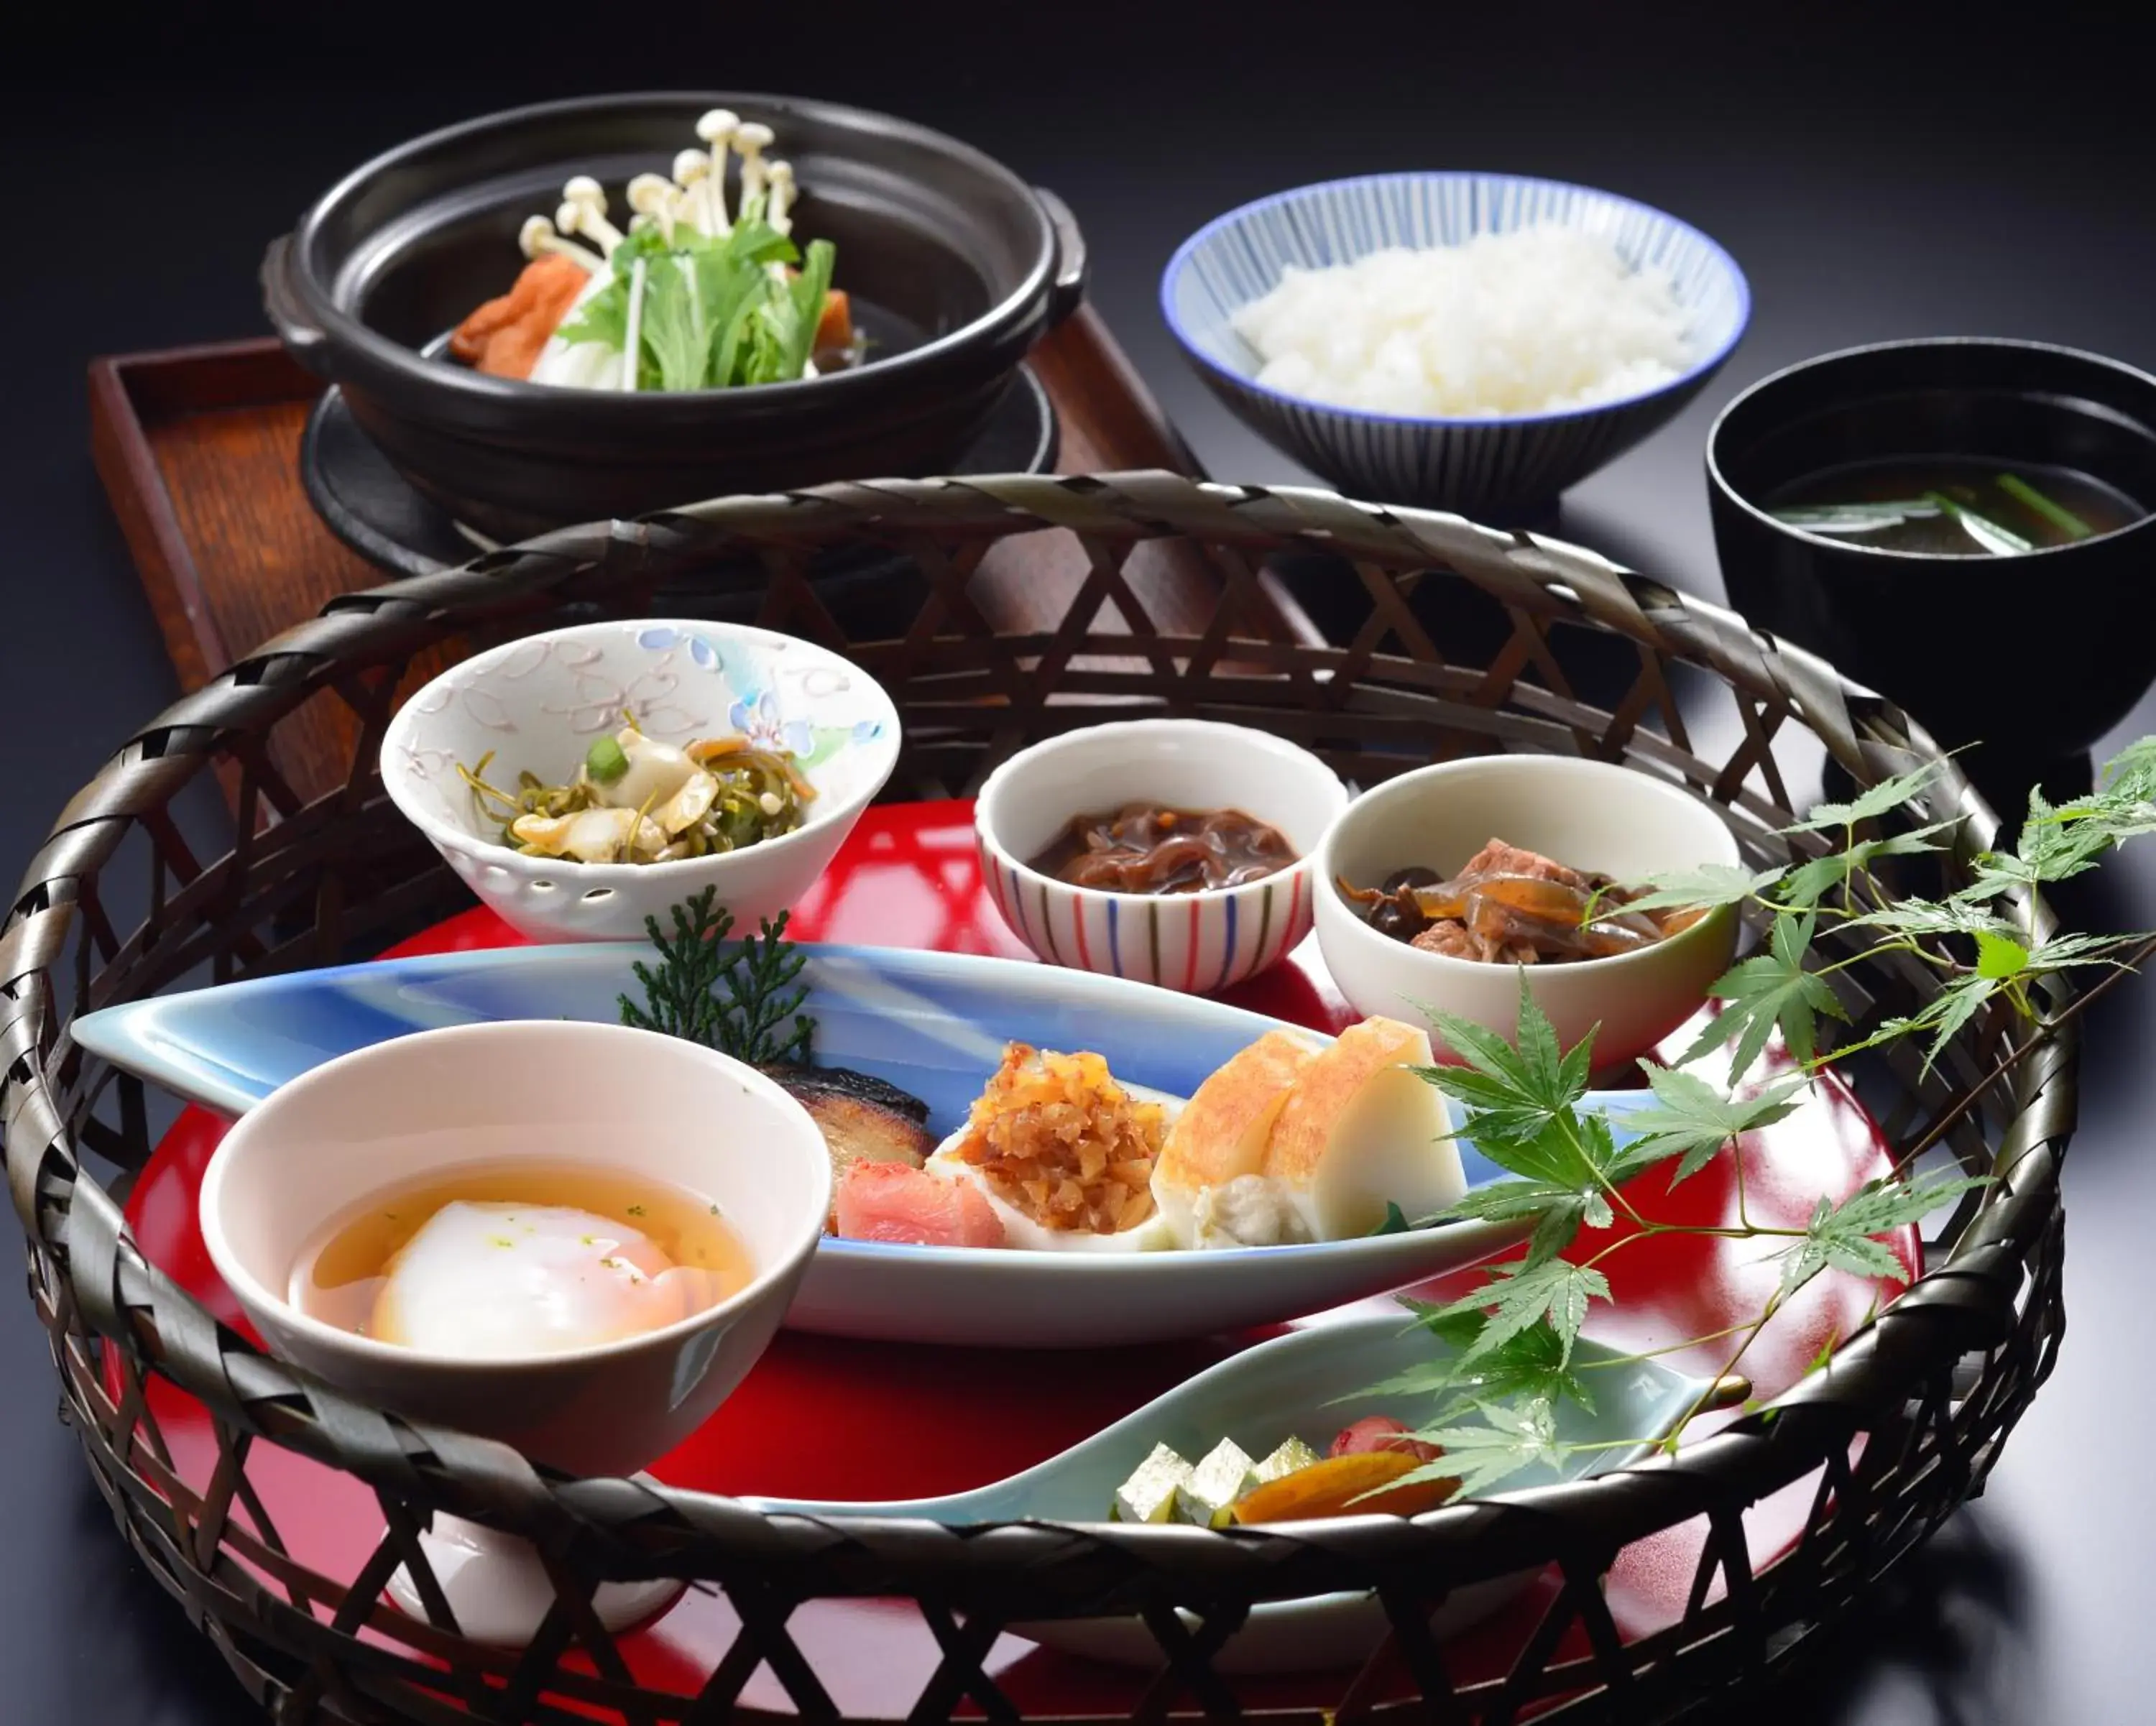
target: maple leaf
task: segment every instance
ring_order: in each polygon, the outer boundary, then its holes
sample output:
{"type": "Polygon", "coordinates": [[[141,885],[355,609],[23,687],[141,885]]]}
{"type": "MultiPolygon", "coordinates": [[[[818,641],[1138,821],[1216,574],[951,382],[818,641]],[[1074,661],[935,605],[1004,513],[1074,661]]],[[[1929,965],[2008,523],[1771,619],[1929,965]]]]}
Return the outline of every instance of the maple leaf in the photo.
{"type": "Polygon", "coordinates": [[[1953,824],[1942,822],[1902,835],[1860,841],[1845,849],[1809,860],[1786,873],[1775,894],[1779,903],[1795,910],[1816,907],[1857,875],[1868,873],[1875,863],[1885,858],[1937,853],[1943,848],[1933,837],[1953,824]]]}
{"type": "Polygon", "coordinates": [[[1941,764],[1934,760],[1881,781],[1848,802],[1823,802],[1813,806],[1804,819],[1780,830],[1790,834],[1852,828],[1866,820],[1876,819],[1915,801],[1935,780],[1941,764]]]}
{"type": "Polygon", "coordinates": [[[1810,1081],[1803,1073],[1788,1074],[1746,1097],[1728,1095],[1687,1071],[1646,1065],[1645,1073],[1657,1104],[1627,1111],[1624,1124],[1639,1135],[1620,1153],[1614,1176],[1621,1181],[1675,1156],[1681,1160],[1669,1179],[1671,1187],[1703,1169],[1723,1147],[1743,1134],[1784,1118],[1798,1107],[1810,1081]]]}
{"type": "Polygon", "coordinates": [[[1741,962],[1712,986],[1709,994],[1727,1003],[1680,1062],[1686,1065],[1722,1042],[1735,1042],[1731,1070],[1735,1076],[1748,1073],[1779,1026],[1792,1058],[1809,1064],[1816,1052],[1816,1018],[1821,1015],[1845,1022],[1850,1016],[1828,983],[1806,969],[1804,962],[1815,930],[1816,917],[1810,911],[1782,915],[1776,918],[1766,950],[1741,962]]]}
{"type": "Polygon", "coordinates": [[[1415,1438],[1439,1446],[1445,1454],[1401,1478],[1403,1483],[1420,1479],[1458,1478],[1463,1497],[1478,1493],[1530,1466],[1539,1464],[1554,1470],[1563,1467],[1571,1449],[1558,1437],[1553,1406],[1548,1399],[1537,1397],[1513,1407],[1494,1403],[1477,1406],[1483,1425],[1435,1426],[1416,1432],[1415,1438]]]}
{"type": "Polygon", "coordinates": [[[1430,1303],[1405,1301],[1420,1324],[1444,1345],[1443,1351],[1342,1401],[1371,1396],[1435,1396],[1440,1400],[1433,1420],[1443,1420],[1466,1406],[1486,1401],[1515,1402],[1540,1397],[1551,1401],[1568,1400],[1592,1414],[1594,1403],[1581,1377],[1570,1368],[1563,1339],[1547,1324],[1532,1325],[1501,1343],[1477,1352],[1475,1347],[1490,1318],[1486,1311],[1450,1312],[1430,1303]]]}
{"type": "Polygon", "coordinates": [[[1827,1268],[1839,1268],[1866,1278],[1906,1278],[1908,1267],[1878,1236],[1922,1220],[1947,1201],[1988,1182],[1988,1178],[1945,1175],[1943,1171],[1911,1181],[1897,1176],[1872,1180],[1838,1204],[1825,1196],[1818,1201],[1803,1237],[1778,1254],[1784,1262],[1779,1298],[1786,1298],[1827,1268]]]}
{"type": "Polygon", "coordinates": [[[1988,932],[2013,936],[2020,933],[2018,927],[2001,913],[1962,895],[1939,901],[1912,896],[1850,919],[1847,926],[1853,929],[1876,929],[1889,934],[1912,937],[1965,935],[1974,938],[1988,932]]]}
{"type": "MultiPolygon", "coordinates": [[[[1626,898],[1621,908],[1630,912],[1664,909],[1707,909],[1743,903],[1760,895],[1782,878],[1784,872],[1774,868],[1751,872],[1738,865],[1712,863],[1686,868],[1658,872],[1642,877],[1640,884],[1652,889],[1638,898],[1626,898]]],[[[1590,904],[1589,920],[1601,896],[1599,893],[1590,904]]]]}
{"type": "Polygon", "coordinates": [[[1529,993],[1522,974],[1517,1047],[1480,1025],[1429,1008],[1434,1024],[1467,1065],[1416,1069],[1424,1079],[1468,1105],[1472,1111],[1463,1129],[1485,1156],[1517,1178],[1466,1193],[1445,1215],[1495,1220],[1537,1217],[1527,1257],[1533,1267],[1562,1253],[1583,1227],[1608,1227],[1614,1219],[1607,1196],[1618,1148],[1607,1121],[1576,1108],[1587,1090],[1592,1034],[1568,1051],[1561,1050],[1553,1027],[1529,993]]]}
{"type": "Polygon", "coordinates": [[[1475,1361],[1535,1324],[1546,1321],[1559,1341],[1560,1365],[1568,1363],[1592,1298],[1610,1299],[1609,1283],[1601,1272],[1555,1258],[1535,1264],[1517,1262],[1492,1267],[1489,1281],[1464,1297],[1438,1309],[1433,1317],[1450,1318],[1464,1314],[1483,1314],[1486,1319],[1463,1353],[1463,1360],[1475,1361]]]}
{"type": "Polygon", "coordinates": [[[1531,994],[1522,966],[1516,1044],[1474,1021],[1418,1002],[1445,1042],[1465,1064],[1417,1068],[1419,1077],[1476,1111],[1474,1124],[1476,1141],[1504,1166],[1491,1144],[1532,1143],[1543,1129],[1568,1113],[1586,1093],[1592,1058],[1593,1030],[1568,1052],[1560,1052],[1553,1027],[1531,994]]]}

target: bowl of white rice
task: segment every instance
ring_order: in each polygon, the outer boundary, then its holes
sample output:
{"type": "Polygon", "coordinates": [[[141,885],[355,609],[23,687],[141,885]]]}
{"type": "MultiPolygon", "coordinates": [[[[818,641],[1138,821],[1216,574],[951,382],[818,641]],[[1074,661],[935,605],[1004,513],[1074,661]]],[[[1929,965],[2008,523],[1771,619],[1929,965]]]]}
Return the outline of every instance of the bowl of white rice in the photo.
{"type": "Polygon", "coordinates": [[[1677,218],[1625,197],[1561,182],[1492,174],[1430,172],[1372,176],[1306,187],[1249,203],[1210,222],[1178,248],[1162,279],[1163,315],[1206,383],[1245,423],[1299,462],[1350,494],[1499,519],[1531,515],[1674,416],[1720,368],[1743,333],[1751,303],[1744,274],[1720,245],[1677,218]]]}

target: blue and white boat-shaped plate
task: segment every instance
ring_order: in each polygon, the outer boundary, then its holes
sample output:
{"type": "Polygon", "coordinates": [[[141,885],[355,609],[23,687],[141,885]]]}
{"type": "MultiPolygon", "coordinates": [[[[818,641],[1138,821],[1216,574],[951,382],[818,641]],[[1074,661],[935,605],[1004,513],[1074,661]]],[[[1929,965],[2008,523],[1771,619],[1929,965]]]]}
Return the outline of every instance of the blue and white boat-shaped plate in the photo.
{"type": "MultiPolygon", "coordinates": [[[[1212,1334],[1286,1321],[1414,1285],[1491,1256],[1521,1237],[1519,1225],[1464,1222],[1340,1242],[1254,1248],[1104,1254],[905,1246],[825,1239],[788,1317],[790,1328],[830,1334],[931,1344],[1044,1348],[1094,1347],[1212,1334]]],[[[940,1136],[956,1129],[1012,1039],[1049,1048],[1097,1050],[1120,1079],[1181,1098],[1240,1049],[1282,1022],[1199,998],[1090,973],[968,955],[803,944],[819,1064],[855,1068],[896,1084],[930,1105],[929,1128],[940,1136]]],[[[444,1026],[518,1018],[619,1021],[619,996],[641,994],[630,967],[651,950],[642,944],[593,944],[449,953],[293,973],[127,1003],[80,1018],[73,1034],[85,1050],[221,1114],[238,1118],[284,1083],[335,1057],[396,1037],[444,1026]]],[[[1461,1153],[1471,1186],[1498,1179],[1501,1171],[1464,1141],[1461,1153]]],[[[1640,1093],[1609,1093],[1597,1099],[1614,1116],[1640,1093]]]]}

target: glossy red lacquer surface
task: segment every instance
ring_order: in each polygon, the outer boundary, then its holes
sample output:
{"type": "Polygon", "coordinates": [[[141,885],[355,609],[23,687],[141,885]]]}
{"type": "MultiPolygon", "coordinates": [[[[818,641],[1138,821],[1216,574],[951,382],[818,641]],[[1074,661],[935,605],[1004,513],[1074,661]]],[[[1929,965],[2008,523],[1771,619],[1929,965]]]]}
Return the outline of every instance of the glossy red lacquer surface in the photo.
{"type": "MultiPolygon", "coordinates": [[[[998,1479],[1063,1448],[1257,1336],[1089,1354],[996,1352],[904,1347],[785,1334],[706,1428],[651,1471],[670,1483],[717,1492],[867,1499],[939,1494],[998,1479]]],[[[799,938],[1029,958],[983,893],[966,802],[872,808],[795,917],[799,938]]],[[[1646,1348],[1718,1331],[1755,1314],[1778,1278],[1761,1242],[1663,1237],[1640,1242],[1607,1261],[1617,1307],[1597,1309],[1589,1331],[1604,1339],[1646,1348]]],[[[815,1602],[788,1625],[838,1706],[850,1713],[903,1718],[940,1657],[936,1641],[908,1602],[815,1602]]],[[[1839,1088],[1820,1086],[1804,1109],[1745,1145],[1746,1202],[1753,1222],[1801,1225],[1820,1193],[1843,1195],[1887,1166],[1872,1123],[1839,1088]]],[[[247,1328],[207,1260],[195,1218],[199,1175],[223,1128],[215,1116],[190,1109],[174,1126],[131,1195],[128,1215],[143,1251],[231,1324],[247,1328]]],[[[380,1510],[357,1483],[270,1445],[254,1447],[248,1472],[295,1557],[327,1575],[354,1573],[380,1534],[380,1510]]],[[[1888,1289],[1832,1271],[1805,1288],[1744,1355],[1743,1368],[1764,1395],[1792,1384],[1826,1341],[1854,1329],[1888,1289]]],[[[999,1682],[1029,1711],[1117,1710],[1137,1699],[1144,1680],[1004,1637],[990,1657],[999,1682]]],[[[721,1600],[693,1591],[667,1616],[625,1644],[639,1682],[693,1694],[729,1646],[736,1622],[721,1600]]],[[[1639,1634],[1681,1614],[1705,1529],[1688,1527],[1626,1550],[1611,1572],[1607,1594],[1621,1628],[1639,1634]]],[[[1236,1005],[1332,1031],[1353,1017],[1325,974],[1312,939],[1284,965],[1228,992],[1236,1005]]],[[[1554,1590],[1547,1581],[1449,1653],[1462,1677],[1503,1671],[1554,1590]]],[[[182,1477],[206,1482],[214,1450],[206,1417],[162,1383],[151,1401],[182,1477]]],[[[1650,1190],[1639,1201],[1669,1220],[1733,1221],[1737,1189],[1725,1159],[1668,1197],[1650,1190]]],[[[394,950],[413,954],[511,945],[519,939],[490,912],[475,909],[394,950]]],[[[1760,1503],[1747,1519],[1752,1551],[1763,1557],[1793,1539],[1810,1503],[1806,1487],[1760,1503]]],[[[1337,1700],[1337,1677],[1253,1683],[1250,1704],[1337,1700]]],[[[1726,1341],[1671,1359],[1702,1375],[1718,1372],[1732,1344],[1726,1341]]],[[[749,1706],[788,1708],[782,1687],[760,1671],[742,1698],[749,1706]]],[[[1913,1269],[1914,1237],[1900,1244],[1913,1269]]]]}

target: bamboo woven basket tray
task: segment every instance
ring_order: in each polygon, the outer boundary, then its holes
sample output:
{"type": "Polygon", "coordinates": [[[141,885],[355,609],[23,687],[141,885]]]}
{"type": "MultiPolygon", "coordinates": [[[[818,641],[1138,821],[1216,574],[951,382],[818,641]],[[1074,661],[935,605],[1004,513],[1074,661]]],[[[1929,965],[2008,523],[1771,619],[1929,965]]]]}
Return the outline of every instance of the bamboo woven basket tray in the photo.
{"type": "MultiPolygon", "coordinates": [[[[1003,1624],[1063,1616],[1142,1613],[1168,1657],[1141,1717],[1237,1712],[1235,1689],[1209,1662],[1252,1602],[1342,1590],[1376,1590],[1420,1698],[1394,1698],[1372,1667],[1341,1676],[1329,1708],[1276,1709],[1265,1718],[1498,1722],[1556,1708],[1566,1720],[1672,1720],[1709,1695],[1771,1676],[1978,1488],[2051,1365],[2063,1325],[2058,1170],[2073,1119],[2075,1047],[2069,1027],[1998,1074],[2004,1018],[1974,1022],[1928,1075],[1907,1048],[1856,1066],[1859,1088],[1898,1153],[1920,1143],[1997,1179],[1929,1243],[1931,1273],[1781,1402],[1667,1459],[1583,1483],[1445,1508],[1412,1524],[1371,1519],[1235,1532],[766,1519],[726,1499],[627,1483],[545,1477],[502,1446],[388,1417],[250,1350],[136,1252],[118,1204],[155,1144],[149,1097],[72,1046],[69,1015],[173,986],[319,964],[376,950],[461,901],[453,878],[388,805],[373,765],[381,730],[416,662],[591,615],[639,615],[668,579],[747,553],[768,579],[763,622],[849,652],[894,695],[908,732],[899,794],[968,791],[1007,752],[1038,735],[1142,707],[1255,723],[1306,742],[1363,783],[1437,757],[1500,749],[1579,752],[1672,777],[1720,803],[1754,863],[1787,861],[1790,796],[1778,741],[1868,783],[1938,753],[1897,709],[1725,612],[1572,546],[1332,496],[1133,474],[841,485],[561,532],[449,572],[341,597],[137,731],[59,817],[0,934],[7,1166],[36,1301],[90,1469],[129,1539],[262,1702],[287,1721],[720,1721],[762,1662],[808,1718],[839,1716],[785,1627],[798,1604],[823,1597],[911,1597],[944,1651],[913,1718],[1020,1717],[982,1664],[1003,1624]],[[560,1599],[535,1646],[510,1655],[397,1615],[377,1595],[436,1508],[527,1534],[548,1554],[560,1599]],[[690,1695],[639,1688],[587,1606],[602,1579],[674,1574],[723,1589],[743,1626],[732,1652],[690,1695]],[[321,1576],[285,1554],[242,1467],[249,1447],[267,1442],[350,1472],[376,1490],[389,1531],[356,1578],[321,1576]],[[1565,1585],[1508,1673],[1456,1688],[1426,1621],[1450,1590],[1551,1565],[1565,1585]],[[968,601],[968,581],[993,542],[1032,531],[1075,536],[1092,572],[1056,628],[998,638],[968,601]],[[845,642],[805,578],[816,554],[864,537],[906,552],[921,581],[919,619],[903,640],[845,642]],[[1710,1529],[1683,1621],[1627,1646],[1596,1585],[1625,1544],[1703,1517],[1710,1529]],[[1178,539],[1220,571],[1224,602],[1202,634],[1158,634],[1123,579],[1126,562],[1161,539],[1178,539]],[[1259,632],[1260,570],[1277,560],[1322,560],[1353,627],[1338,646],[1284,643],[1259,632]],[[347,708],[357,736],[343,785],[303,806],[273,767],[269,743],[314,703],[347,708]],[[144,1399],[153,1378],[169,1380],[214,1415],[221,1461],[203,1491],[178,1479],[144,1399]],[[1745,1508],[1794,1484],[1811,1503],[1801,1539],[1772,1562],[1747,1550],[1745,1508]],[[237,846],[207,859],[184,837],[221,772],[238,781],[237,846]],[[1426,620],[1474,615],[1485,652],[1447,658],[1426,620]]],[[[1855,1036],[1917,1003],[1923,969],[1906,955],[1839,973],[1855,1036]]],[[[1964,817],[1947,885],[1996,822],[1951,764],[1931,792],[1926,817],[1964,817]]]]}

